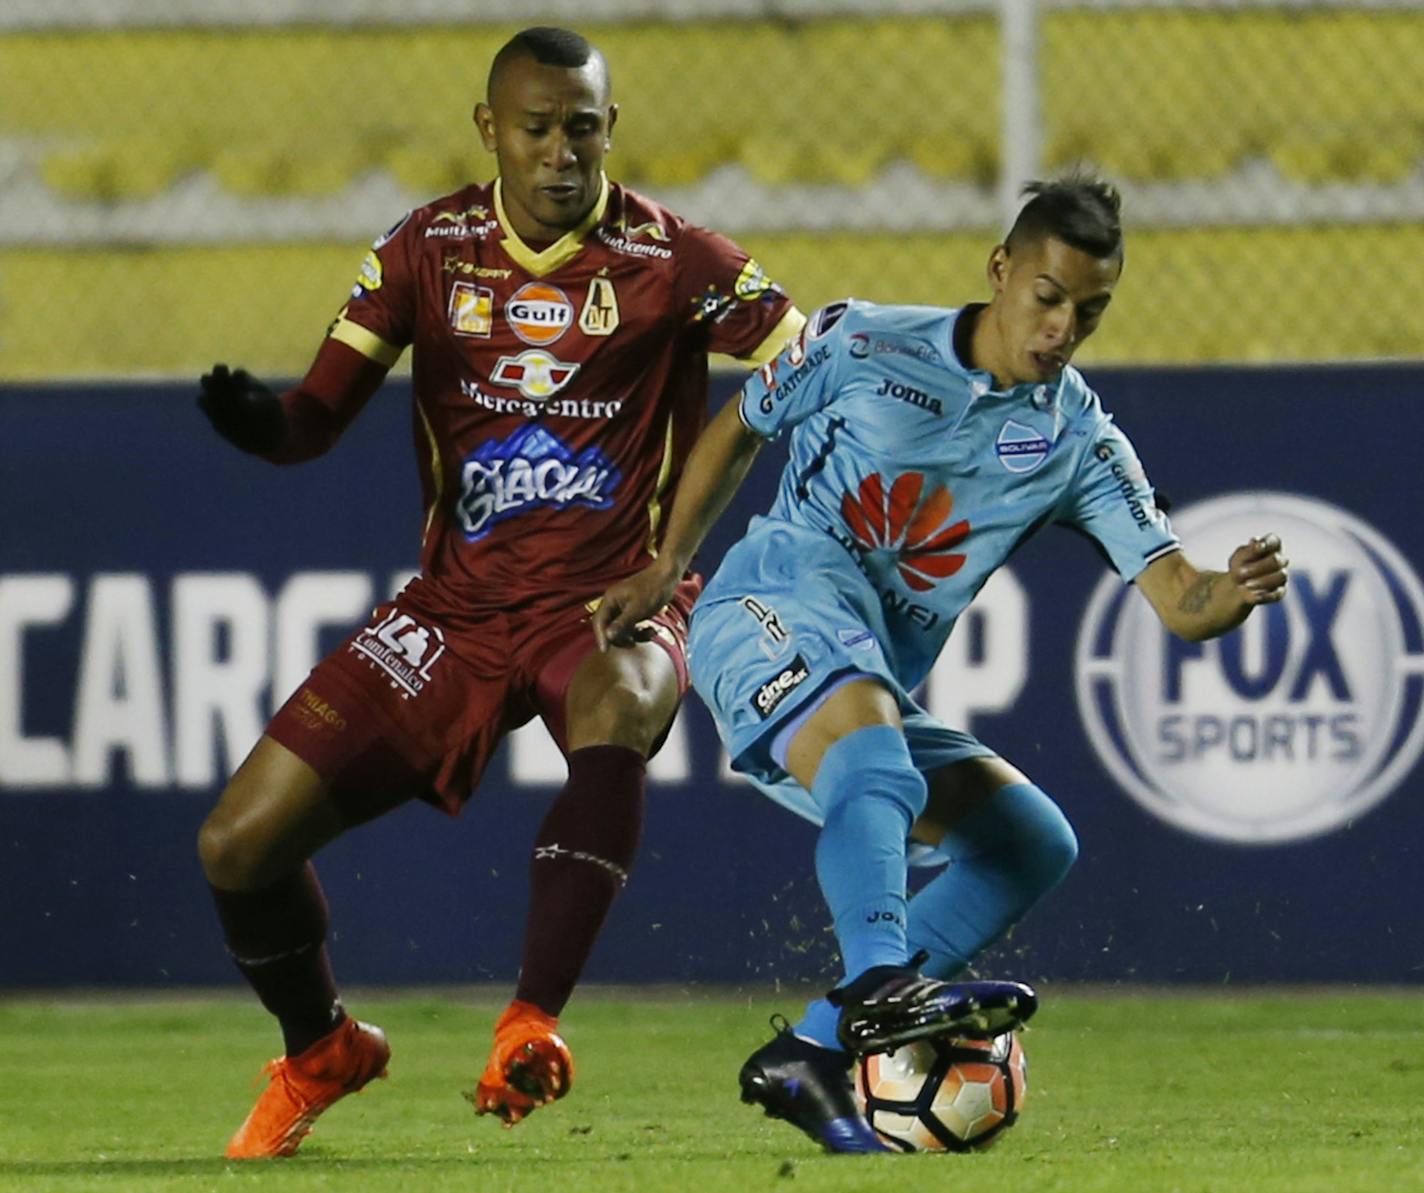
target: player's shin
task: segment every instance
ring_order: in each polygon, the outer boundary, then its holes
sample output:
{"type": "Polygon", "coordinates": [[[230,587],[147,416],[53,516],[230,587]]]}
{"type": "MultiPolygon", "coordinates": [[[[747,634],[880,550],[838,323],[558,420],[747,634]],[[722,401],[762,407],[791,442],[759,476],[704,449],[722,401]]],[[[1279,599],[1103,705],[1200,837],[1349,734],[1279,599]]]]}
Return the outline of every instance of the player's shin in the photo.
{"type": "Polygon", "coordinates": [[[313,865],[309,861],[301,869],[269,886],[255,891],[234,891],[211,887],[230,956],[265,1006],[280,1022],[287,1056],[297,1056],[334,1030],[346,1017],[338,998],[326,948],[329,910],[313,865]]]}
{"type": "Polygon", "coordinates": [[[952,864],[915,894],[909,906],[908,937],[910,947],[930,954],[921,972],[939,979],[951,979],[1020,919],[1067,874],[1078,854],[1075,833],[1057,805],[1034,784],[1014,784],[1003,787],[947,834],[938,849],[952,864]]]}
{"type": "Polygon", "coordinates": [[[891,726],[869,726],[843,737],[825,752],[815,778],[813,794],[827,813],[814,854],[818,881],[829,908],[848,977],[852,979],[873,966],[904,965],[909,956],[906,939],[905,840],[911,824],[926,805],[926,782],[914,767],[903,733],[891,726]]]}

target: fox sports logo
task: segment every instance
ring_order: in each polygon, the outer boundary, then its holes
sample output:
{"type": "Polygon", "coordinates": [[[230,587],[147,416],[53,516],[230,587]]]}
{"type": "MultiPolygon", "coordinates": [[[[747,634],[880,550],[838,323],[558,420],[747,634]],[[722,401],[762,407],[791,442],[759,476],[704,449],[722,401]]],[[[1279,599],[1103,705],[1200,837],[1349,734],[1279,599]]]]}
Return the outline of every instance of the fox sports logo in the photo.
{"type": "Polygon", "coordinates": [[[1238,630],[1206,643],[1187,643],[1164,631],[1147,602],[1109,575],[1091,598],[1077,645],[1076,680],[1080,711],[1095,750],[1123,789],[1154,814],[1177,827],[1207,837],[1244,844],[1280,843],[1330,832],[1382,801],[1414,766],[1424,737],[1421,697],[1424,680],[1424,590],[1409,564],[1378,531],[1345,511],[1314,498],[1257,492],[1211,500],[1174,513],[1173,522],[1194,562],[1220,567],[1231,551],[1254,536],[1275,531],[1292,563],[1285,600],[1258,607],[1238,630]]]}

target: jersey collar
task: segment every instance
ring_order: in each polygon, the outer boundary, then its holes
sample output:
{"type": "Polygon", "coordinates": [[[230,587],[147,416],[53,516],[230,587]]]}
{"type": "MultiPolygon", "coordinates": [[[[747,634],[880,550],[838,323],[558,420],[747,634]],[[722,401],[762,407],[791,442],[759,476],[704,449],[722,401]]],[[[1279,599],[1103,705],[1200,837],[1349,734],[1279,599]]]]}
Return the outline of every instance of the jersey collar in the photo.
{"type": "Polygon", "coordinates": [[[599,197],[584,220],[545,249],[537,251],[526,244],[514,230],[507,216],[502,199],[502,180],[496,177],[493,190],[496,215],[504,235],[502,246],[507,255],[529,274],[540,277],[553,272],[572,259],[581,251],[585,237],[604,218],[609,198],[610,186],[606,175],[602,175],[599,197]]]}
{"type": "Polygon", "coordinates": [[[955,359],[968,377],[971,394],[976,398],[992,393],[1012,398],[1025,397],[1038,409],[1050,409],[1056,406],[1065,381],[1066,368],[1055,383],[1024,383],[1012,386],[1006,390],[993,390],[993,377],[985,370],[979,369],[973,364],[971,351],[972,337],[977,320],[988,304],[980,303],[968,303],[956,314],[951,331],[951,346],[955,359]]]}

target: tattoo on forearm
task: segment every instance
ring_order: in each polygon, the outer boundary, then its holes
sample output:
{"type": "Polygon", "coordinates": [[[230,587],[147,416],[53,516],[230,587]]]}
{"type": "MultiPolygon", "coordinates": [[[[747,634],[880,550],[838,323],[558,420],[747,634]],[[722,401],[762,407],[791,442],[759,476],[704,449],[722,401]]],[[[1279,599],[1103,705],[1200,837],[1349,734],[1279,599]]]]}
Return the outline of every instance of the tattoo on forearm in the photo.
{"type": "Polygon", "coordinates": [[[1222,573],[1208,572],[1200,575],[1179,599],[1178,611],[1189,614],[1200,614],[1210,602],[1215,583],[1221,578],[1222,573]]]}

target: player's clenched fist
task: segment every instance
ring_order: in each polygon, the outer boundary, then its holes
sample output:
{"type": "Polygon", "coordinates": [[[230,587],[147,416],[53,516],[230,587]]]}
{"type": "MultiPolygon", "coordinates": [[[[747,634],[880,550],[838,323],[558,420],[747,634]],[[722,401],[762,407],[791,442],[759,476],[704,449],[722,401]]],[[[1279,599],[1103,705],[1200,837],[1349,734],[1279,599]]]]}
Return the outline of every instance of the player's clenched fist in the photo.
{"type": "Polygon", "coordinates": [[[244,451],[260,454],[275,450],[281,444],[285,430],[285,417],[280,399],[241,368],[231,372],[226,364],[216,364],[211,372],[202,376],[197,401],[200,408],[223,437],[244,451]]]}
{"type": "Polygon", "coordinates": [[[1258,537],[1237,548],[1231,555],[1228,567],[1230,578],[1248,604],[1257,605],[1279,601],[1284,597],[1288,581],[1289,560],[1281,553],[1282,543],[1276,534],[1258,537]]]}

